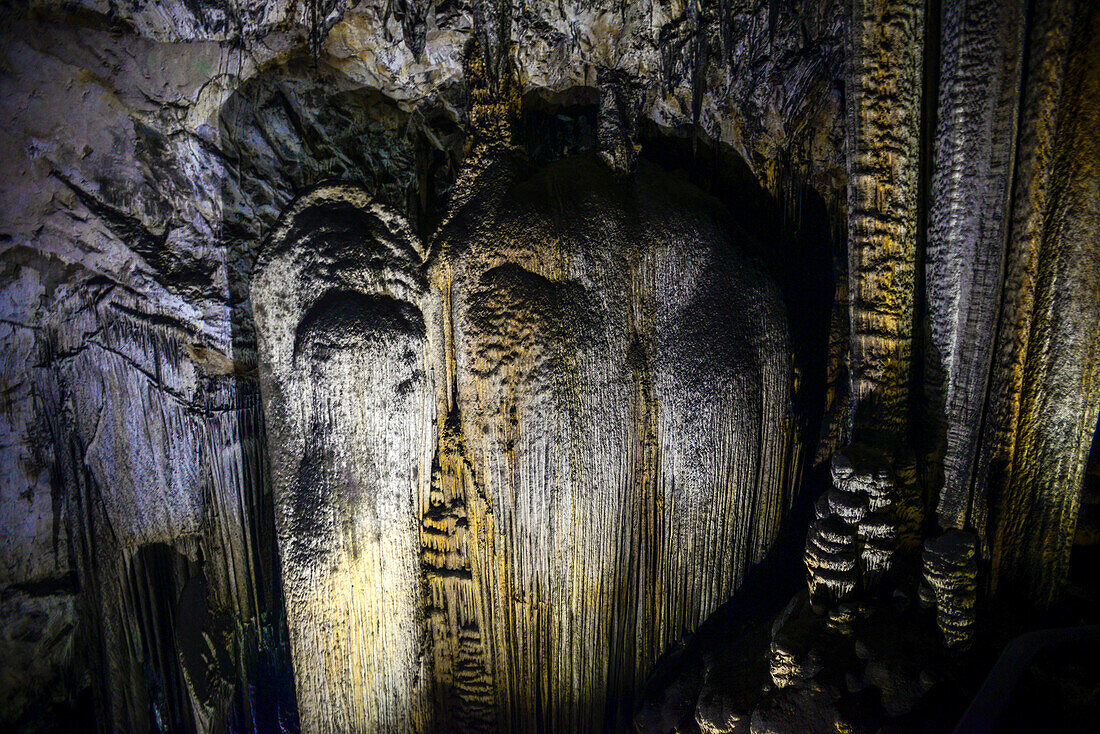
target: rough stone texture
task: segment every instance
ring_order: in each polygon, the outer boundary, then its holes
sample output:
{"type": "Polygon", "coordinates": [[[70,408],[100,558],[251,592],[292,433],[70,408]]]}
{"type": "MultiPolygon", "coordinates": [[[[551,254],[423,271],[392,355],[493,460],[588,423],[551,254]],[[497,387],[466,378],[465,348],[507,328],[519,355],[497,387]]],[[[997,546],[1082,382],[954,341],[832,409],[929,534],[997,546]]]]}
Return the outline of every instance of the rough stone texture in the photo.
{"type": "Polygon", "coordinates": [[[807,534],[806,561],[811,595],[816,600],[840,601],[848,598],[856,590],[859,579],[859,551],[856,528],[834,515],[822,515],[812,524],[807,534]]]}
{"type": "MultiPolygon", "coordinates": [[[[65,722],[61,708],[92,699],[102,730],[295,728],[296,719],[274,539],[276,534],[249,287],[261,242],[298,195],[327,180],[356,184],[423,243],[473,242],[455,218],[436,234],[457,192],[482,209],[471,221],[486,224],[500,211],[472,181],[499,157],[473,158],[479,106],[505,108],[501,132],[543,177],[551,161],[583,154],[623,176],[686,177],[718,197],[754,237],[746,237],[782,297],[792,350],[792,426],[781,435],[812,439],[824,411],[820,461],[855,439],[878,450],[899,494],[886,516],[839,498],[832,510],[855,529],[861,567],[878,572],[898,536],[891,574],[910,568],[912,550],[951,527],[976,534],[978,593],[1044,605],[1054,600],[1065,579],[1088,449],[1100,409],[1098,365],[1097,9],[1090,0],[1044,0],[1026,5],[947,1],[932,5],[891,1],[565,2],[59,2],[44,0],[6,8],[0,41],[0,512],[1,726],[65,722]],[[831,316],[812,294],[817,277],[836,293],[831,316]],[[919,379],[928,403],[909,393],[919,379]]],[[[520,690],[506,676],[489,684],[485,656],[523,661],[509,676],[529,677],[528,656],[488,645],[470,610],[443,600],[475,597],[477,535],[469,498],[499,483],[487,415],[439,413],[441,381],[432,382],[433,450],[411,530],[427,601],[419,602],[430,627],[435,706],[454,711],[455,723],[485,721],[490,692],[520,690]]],[[[777,515],[735,531],[743,544],[699,552],[689,531],[660,551],[726,559],[707,576],[678,578],[692,603],[653,613],[654,633],[609,680],[636,691],[652,659],[736,587],[775,531],[777,515]]],[[[872,644],[867,673],[846,661],[820,690],[783,693],[760,708],[759,726],[775,727],[786,716],[836,725],[825,706],[861,700],[843,676],[880,691],[891,716],[910,704],[921,678],[872,644]]],[[[676,713],[646,709],[663,727],[722,726],[724,700],[742,726],[759,701],[721,673],[698,668],[667,678],[676,713]]],[[[537,640],[554,616],[480,591],[484,617],[514,606],[537,640]]],[[[882,598],[826,610],[823,630],[857,630],[882,598]]],[[[561,423],[544,438],[563,443],[604,430],[586,404],[576,423],[561,423]]],[[[496,399],[498,389],[469,397],[477,359],[461,369],[455,351],[454,404],[496,399]]],[[[587,298],[614,301],[615,283],[577,272],[587,298]]],[[[593,631],[591,645],[623,651],[630,636],[623,628],[593,631]]],[[[565,337],[527,324],[507,344],[565,337]]],[[[422,308],[427,340],[443,311],[434,295],[422,308]]],[[[473,291],[483,275],[472,260],[455,271],[473,291]]],[[[747,507],[783,508],[788,497],[759,495],[747,507]]],[[[467,261],[436,254],[425,274],[433,295],[438,263],[467,261]]],[[[672,412],[651,405],[639,415],[656,425],[672,412]]],[[[329,449],[367,440],[336,432],[329,449]]],[[[639,456],[659,456],[666,447],[642,441],[639,456]]],[[[717,472],[683,459],[676,472],[717,472]]],[[[540,267],[565,267],[536,247],[540,267]]],[[[793,495],[801,475],[795,471],[782,485],[793,495]]],[[[496,723],[527,717],[521,706],[496,723]]]]}
{"type": "Polygon", "coordinates": [[[76,660],[78,654],[76,598],[71,589],[23,585],[6,587],[0,600],[0,613],[3,623],[0,641],[0,707],[11,725],[22,730],[33,731],[45,729],[41,720],[43,709],[59,719],[59,725],[69,721],[68,711],[87,683],[84,672],[76,660]]]}
{"type": "Polygon", "coordinates": [[[230,41],[242,38],[262,37],[276,31],[299,28],[315,33],[332,24],[347,6],[346,0],[326,0],[303,2],[292,0],[245,0],[236,3],[223,0],[200,3],[151,3],[138,0],[79,0],[72,2],[61,2],[57,0],[32,0],[28,3],[33,13],[48,16],[53,12],[74,12],[79,17],[89,21],[96,21],[111,28],[162,42],[201,41],[230,41]]]}
{"type": "Polygon", "coordinates": [[[485,585],[493,621],[494,669],[501,671],[507,650],[530,645],[547,653],[511,662],[509,678],[496,683],[521,703],[512,724],[524,729],[541,703],[552,728],[580,720],[595,728],[615,715],[657,655],[687,630],[694,630],[736,588],[747,568],[763,556],[787,507],[800,453],[789,417],[791,394],[787,327],[776,289],[745,256],[747,244],[712,202],[644,165],[625,181],[581,159],[533,177],[496,166],[484,174],[483,192],[441,232],[442,246],[437,279],[451,290],[456,368],[455,401],[475,475],[483,483],[493,523],[483,529],[485,585]],[[571,518],[561,530],[541,518],[571,518]]]}
{"type": "Polygon", "coordinates": [[[847,63],[846,126],[850,348],[848,365],[852,399],[852,435],[855,440],[877,442],[892,453],[907,435],[912,344],[914,285],[919,216],[920,123],[922,80],[923,3],[885,0],[856,0],[852,5],[847,63]]]}

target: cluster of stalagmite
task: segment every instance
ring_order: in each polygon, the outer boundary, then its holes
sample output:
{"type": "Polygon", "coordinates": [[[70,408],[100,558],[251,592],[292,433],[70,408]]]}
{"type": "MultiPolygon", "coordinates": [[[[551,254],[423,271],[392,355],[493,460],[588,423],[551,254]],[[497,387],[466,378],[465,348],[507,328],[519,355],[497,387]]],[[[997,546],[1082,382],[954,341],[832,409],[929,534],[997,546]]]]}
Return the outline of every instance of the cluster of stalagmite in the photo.
{"type": "Polygon", "coordinates": [[[824,493],[815,506],[815,519],[808,530],[805,556],[811,598],[819,605],[850,599],[856,590],[870,590],[888,569],[897,550],[900,522],[895,513],[899,492],[884,455],[856,446],[836,452],[832,459],[833,488],[824,493]]]}

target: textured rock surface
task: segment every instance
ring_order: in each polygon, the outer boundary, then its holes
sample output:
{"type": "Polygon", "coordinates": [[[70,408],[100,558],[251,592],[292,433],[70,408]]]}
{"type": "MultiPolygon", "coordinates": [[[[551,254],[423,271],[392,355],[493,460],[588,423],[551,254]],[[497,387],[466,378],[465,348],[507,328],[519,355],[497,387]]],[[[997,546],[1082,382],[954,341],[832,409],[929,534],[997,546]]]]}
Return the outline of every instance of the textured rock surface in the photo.
{"type": "Polygon", "coordinates": [[[1027,4],[1010,2],[980,3],[950,2],[943,8],[940,83],[925,276],[928,295],[928,341],[925,365],[933,434],[933,456],[929,490],[937,494],[940,526],[963,528],[969,519],[973,464],[976,458],[1004,276],[1004,261],[1009,229],[1013,167],[1015,163],[1027,4]]]}
{"type": "MultiPolygon", "coordinates": [[[[65,727],[73,709],[105,730],[292,730],[298,726],[281,582],[276,554],[275,497],[285,498],[285,466],[268,479],[268,444],[331,464],[331,453],[418,452],[415,482],[393,466],[348,464],[341,478],[321,471],[316,486],[409,485],[410,518],[378,518],[359,494],[352,527],[332,523],[327,503],[282,545],[368,528],[399,527],[386,550],[396,579],[426,578],[422,593],[401,591],[414,616],[400,621],[363,607],[383,577],[353,574],[367,560],[338,545],[300,589],[341,586],[350,606],[321,605],[329,620],[375,619],[425,656],[415,688],[420,711],[448,710],[454,727],[580,718],[578,700],[596,690],[589,723],[625,716],[608,691],[639,691],[655,660],[730,595],[765,551],[798,484],[824,411],[821,460],[854,441],[876,450],[898,496],[885,514],[842,491],[824,500],[863,576],[891,570],[807,627],[849,641],[824,679],[757,695],[770,635],[730,633],[737,655],[663,657],[641,719],[663,728],[828,725],[899,718],[928,683],[896,653],[937,634],[930,612],[881,613],[891,589],[911,600],[922,542],[955,528],[976,536],[976,604],[1005,597],[1044,607],[1064,584],[1099,400],[1098,16],[1092,0],[1020,3],[863,1],[593,2],[39,2],[6,11],[0,47],[0,638],[0,727],[65,727]],[[249,288],[261,243],[303,192],[332,179],[361,188],[409,242],[431,244],[409,303],[425,320],[399,338],[369,336],[416,319],[404,304],[377,300],[367,278],[320,306],[301,350],[365,362],[357,381],[293,375],[310,399],[294,403],[344,427],[383,419],[336,396],[369,396],[389,380],[426,407],[407,446],[335,428],[311,446],[267,436],[257,383],[256,328],[249,288]],[[656,245],[658,233],[689,231],[706,243],[718,231],[753,252],[753,308],[785,313],[787,345],[733,345],[686,329],[744,330],[734,257],[682,240],[656,245]],[[681,177],[716,196],[751,237],[698,212],[709,210],[681,177]],[[486,119],[519,150],[473,157],[486,119]],[[402,349],[423,351],[423,374],[374,371],[402,349]],[[757,374],[768,395],[790,373],[792,390],[769,404],[746,406],[757,374]],[[605,579],[604,591],[554,605],[587,576],[605,579]],[[567,529],[529,520],[564,506],[579,508],[567,529]],[[532,464],[541,447],[570,446],[570,462],[532,464]],[[753,684],[731,682],[730,666],[753,657],[753,684]],[[654,264],[640,285],[623,275],[634,261],[654,264]],[[787,362],[737,361],[776,349],[787,362]],[[631,186],[641,186],[646,208],[631,209],[631,186]],[[559,544],[548,560],[522,549],[559,544]],[[782,431],[766,432],[789,400],[782,431]],[[647,223],[637,236],[611,222],[647,223]],[[541,655],[574,662],[535,668],[541,655]],[[652,252],[695,253],[684,262],[652,252]]],[[[337,707],[357,715],[386,699],[377,685],[337,707]]],[[[341,277],[337,268],[301,280],[327,289],[341,277]]],[[[326,646],[358,638],[326,628],[326,646]]],[[[790,532],[802,550],[808,518],[790,532]]]]}
{"type": "Polygon", "coordinates": [[[1100,223],[1100,171],[1094,153],[1100,146],[1096,91],[1100,82],[1100,45],[1096,32],[1100,11],[1093,2],[1067,8],[1053,3],[1039,9],[1034,30],[1031,96],[1026,97],[1021,151],[1018,157],[1013,233],[1009,246],[999,342],[994,358],[992,396],[983,453],[988,472],[979,478],[990,506],[986,515],[978,502],[974,526],[989,529],[994,583],[1024,597],[1050,603],[1066,580],[1075,519],[1100,397],[1100,354],[1097,327],[1100,310],[1100,251],[1095,232],[1100,223]]]}
{"type": "MultiPolygon", "coordinates": [[[[958,651],[974,642],[984,600],[995,606],[1000,596],[1048,606],[1063,585],[1096,410],[1093,404],[1095,335],[1076,315],[1094,311],[1095,222],[1094,156],[1070,154],[1061,144],[1089,152],[1097,142],[1096,101],[1086,105],[1081,98],[1100,78],[1092,59],[1097,11],[1095,3],[1040,3],[1025,11],[1007,3],[985,13],[979,3],[944,3],[921,60],[919,8],[909,3],[856,3],[852,29],[848,107],[851,345],[847,360],[853,383],[852,437],[875,450],[883,482],[870,473],[852,489],[837,470],[844,454],[834,454],[834,486],[819,497],[805,545],[810,597],[798,596],[776,620],[768,653],[773,684],[715,710],[715,696],[696,685],[698,719],[737,726],[751,710],[752,731],[878,730],[884,725],[925,731],[937,717],[924,701],[943,700],[950,686],[967,687],[958,651]],[[927,329],[924,355],[919,360],[928,399],[911,425],[909,356],[914,327],[927,329]],[[861,588],[861,574],[892,566],[884,588],[861,588]],[[920,598],[935,612],[917,610],[916,549],[925,536],[920,598]],[[914,177],[931,155],[930,188],[922,199],[914,177]],[[912,437],[926,453],[918,475],[905,442],[912,437]],[[1078,325],[1053,348],[1055,318],[1078,325]],[[924,122],[917,125],[922,63],[934,73],[924,81],[924,122]],[[929,321],[922,326],[919,307],[922,277],[929,321]],[[918,226],[927,217],[929,242],[922,254],[918,226]],[[1053,359],[1063,360],[1058,377],[1052,373],[1053,359]],[[878,490],[893,484],[899,498],[878,490]],[[882,512],[869,507],[878,495],[882,512]],[[957,651],[945,658],[943,643],[957,651]]],[[[681,667],[668,688],[693,685],[694,668],[681,667]]]]}
{"type": "Polygon", "coordinates": [[[432,380],[421,304],[426,288],[420,243],[404,223],[353,188],[322,188],[294,203],[276,230],[254,280],[253,295],[262,348],[276,514],[300,716],[306,731],[423,730],[430,724],[432,691],[421,588],[417,514],[429,500],[432,475],[432,380]]]}
{"type": "Polygon", "coordinates": [[[735,589],[747,568],[763,556],[788,505],[800,454],[790,417],[791,381],[787,327],[777,290],[746,257],[747,243],[711,201],[645,165],[625,180],[584,159],[557,164],[534,177],[494,165],[482,175],[485,188],[443,230],[437,281],[450,288],[456,370],[454,399],[475,476],[483,484],[492,518],[480,541],[497,671],[504,671],[509,649],[529,645],[546,653],[510,661],[509,679],[496,682],[519,706],[510,727],[533,720],[539,708],[551,712],[551,727],[579,721],[596,728],[616,715],[659,652],[701,623],[735,589]]]}
{"type": "Polygon", "coordinates": [[[953,529],[939,537],[926,541],[922,559],[922,583],[920,592],[921,602],[935,607],[937,624],[948,646],[964,646],[971,642],[975,621],[975,611],[977,584],[977,557],[976,538],[970,533],[953,529]]]}
{"type": "MultiPolygon", "coordinates": [[[[521,38],[515,71],[523,92],[547,93],[556,111],[560,94],[597,85],[600,67],[618,67],[629,124],[647,119],[662,129],[698,127],[744,153],[761,183],[777,189],[790,169],[825,182],[841,178],[837,116],[840,13],[833,3],[774,13],[764,2],[739,5],[721,16],[660,3],[631,6],[624,26],[620,6],[506,6],[363,3],[349,6],[305,4],[84,4],[37,3],[4,19],[2,160],[5,180],[21,182],[0,194],[3,214],[4,456],[4,585],[45,582],[51,625],[64,630],[75,609],[81,627],[75,669],[91,668],[101,724],[129,730],[152,726],[157,688],[180,681],[169,649],[154,666],[143,636],[168,633],[172,613],[140,620],[140,606],[181,593],[184,577],[167,591],[125,593],[137,552],[153,543],[166,543],[184,558],[183,577],[203,567],[215,619],[233,619],[237,671],[232,718],[254,719],[241,688],[253,676],[275,686],[280,636],[263,426],[257,406],[253,320],[247,290],[258,245],[296,194],[327,178],[356,180],[423,234],[435,226],[464,154],[467,109],[463,64],[465,44],[481,37],[492,71],[521,38]],[[752,65],[735,63],[735,48],[753,49],[752,65]],[[72,569],[79,576],[80,598],[63,582],[72,569]],[[734,123],[728,110],[745,108],[734,123]]],[[[185,695],[171,705],[187,726],[220,726],[185,695]]],[[[440,502],[448,504],[462,464],[440,468],[440,502]]],[[[37,694],[30,678],[5,677],[15,700],[33,701],[37,694]]],[[[556,116],[524,115],[532,132],[556,116]]],[[[459,522],[440,507],[441,527],[459,522]]],[[[63,666],[70,656],[59,647],[54,665],[63,666]]],[[[275,717],[293,716],[275,703],[275,717]]]]}
{"type": "Polygon", "coordinates": [[[633,692],[659,652],[707,618],[766,550],[788,502],[798,455],[792,433],[788,332],[778,292],[748,260],[741,237],[714,202],[646,164],[625,175],[590,157],[569,158],[538,172],[500,149],[481,152],[484,168],[455,194],[461,203],[438,232],[428,271],[421,270],[418,241],[393,215],[344,190],[321,189],[292,206],[265,254],[253,291],[263,355],[282,559],[301,719],[308,730],[448,727],[452,710],[477,715],[463,725],[600,729],[628,713],[633,692]],[[425,616],[436,662],[434,686],[422,642],[425,616]],[[434,687],[444,699],[434,711],[425,702],[434,687]]]}
{"type": "Polygon", "coordinates": [[[852,430],[857,440],[877,441],[890,451],[905,438],[912,353],[914,282],[919,222],[919,181],[924,3],[880,0],[855,0],[851,10],[846,104],[847,188],[850,339],[849,362],[852,402],[852,430]]]}

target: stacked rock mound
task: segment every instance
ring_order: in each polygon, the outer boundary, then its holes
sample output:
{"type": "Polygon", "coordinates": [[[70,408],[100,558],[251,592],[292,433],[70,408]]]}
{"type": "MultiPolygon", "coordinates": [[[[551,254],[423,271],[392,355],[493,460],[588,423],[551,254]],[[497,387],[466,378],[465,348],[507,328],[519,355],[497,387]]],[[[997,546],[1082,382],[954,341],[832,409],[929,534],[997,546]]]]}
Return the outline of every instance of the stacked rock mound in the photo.
{"type": "Polygon", "coordinates": [[[808,532],[805,554],[810,597],[816,611],[822,611],[831,603],[849,600],[860,589],[871,590],[891,568],[898,548],[900,522],[894,512],[900,494],[883,455],[861,447],[850,447],[835,454],[832,461],[833,487],[820,498],[815,509],[816,518],[808,532]]]}
{"type": "Polygon", "coordinates": [[[972,533],[956,529],[951,529],[938,538],[927,540],[924,546],[920,592],[921,603],[926,606],[935,607],[937,624],[949,647],[966,647],[970,644],[975,624],[975,608],[977,596],[977,541],[972,533]]]}
{"type": "MultiPolygon", "coordinates": [[[[977,547],[973,534],[954,529],[921,544],[916,484],[909,460],[892,461],[886,453],[858,443],[835,452],[831,467],[832,486],[817,502],[804,549],[808,588],[795,596],[774,622],[767,656],[770,681],[757,701],[743,731],[756,733],[796,731],[875,731],[887,725],[902,725],[935,684],[951,678],[954,665],[947,649],[967,647],[972,633],[976,595],[977,547]]],[[[702,731],[742,731],[702,725],[702,731]]]]}

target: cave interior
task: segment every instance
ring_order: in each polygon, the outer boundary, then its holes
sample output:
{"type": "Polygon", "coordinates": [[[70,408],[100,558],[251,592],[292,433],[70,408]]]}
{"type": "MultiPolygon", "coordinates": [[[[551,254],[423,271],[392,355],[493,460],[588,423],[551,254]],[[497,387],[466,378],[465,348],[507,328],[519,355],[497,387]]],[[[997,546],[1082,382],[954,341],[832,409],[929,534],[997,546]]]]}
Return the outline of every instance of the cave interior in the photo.
{"type": "Polygon", "coordinates": [[[0,730],[18,732],[266,733],[615,731],[741,734],[1094,731],[1100,716],[1100,10],[1098,0],[161,0],[4,1],[0,39],[0,578],[0,730]]]}

